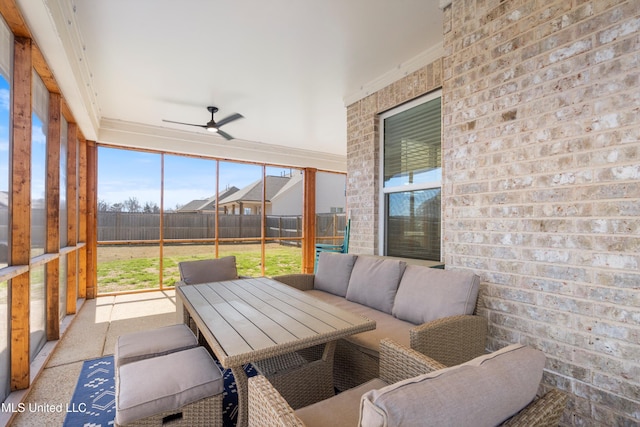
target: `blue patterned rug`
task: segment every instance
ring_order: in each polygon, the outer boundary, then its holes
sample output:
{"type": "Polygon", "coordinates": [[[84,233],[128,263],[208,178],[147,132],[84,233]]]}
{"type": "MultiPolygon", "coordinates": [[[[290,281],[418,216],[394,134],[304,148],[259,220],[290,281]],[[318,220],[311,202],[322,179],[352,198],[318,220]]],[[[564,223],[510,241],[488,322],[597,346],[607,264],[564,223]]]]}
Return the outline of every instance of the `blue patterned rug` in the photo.
{"type": "MultiPolygon", "coordinates": [[[[107,356],[102,358],[84,361],[83,365],[69,408],[71,409],[66,416],[63,427],[105,427],[114,425],[115,413],[115,381],[113,356],[107,356]]],[[[224,385],[223,400],[223,419],[225,427],[235,427],[237,416],[237,395],[234,377],[230,370],[223,370],[224,385]]],[[[256,375],[256,372],[252,365],[246,365],[245,371],[249,377],[256,375]]]]}

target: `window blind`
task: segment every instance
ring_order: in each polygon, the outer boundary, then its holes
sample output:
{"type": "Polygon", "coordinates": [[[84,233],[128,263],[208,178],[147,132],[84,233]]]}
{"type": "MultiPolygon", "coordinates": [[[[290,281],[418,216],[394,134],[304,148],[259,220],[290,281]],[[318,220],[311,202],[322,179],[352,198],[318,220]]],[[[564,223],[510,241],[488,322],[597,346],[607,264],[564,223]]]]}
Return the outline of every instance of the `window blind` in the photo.
{"type": "Polygon", "coordinates": [[[426,172],[441,168],[441,98],[437,98],[385,119],[384,124],[384,187],[406,184],[413,184],[424,182],[428,179],[426,172]]]}

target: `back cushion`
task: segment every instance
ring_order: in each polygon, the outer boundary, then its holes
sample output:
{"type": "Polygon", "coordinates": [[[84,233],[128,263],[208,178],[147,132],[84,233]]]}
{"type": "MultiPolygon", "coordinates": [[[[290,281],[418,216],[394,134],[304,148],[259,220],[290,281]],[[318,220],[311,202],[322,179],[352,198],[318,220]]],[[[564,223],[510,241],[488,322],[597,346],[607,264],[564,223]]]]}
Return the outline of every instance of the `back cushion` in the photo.
{"type": "Polygon", "coordinates": [[[415,324],[419,324],[441,318],[455,315],[472,314],[475,308],[480,280],[479,276],[469,272],[462,272],[443,270],[414,265],[408,265],[399,285],[392,312],[395,317],[415,324]]]}
{"type": "Polygon", "coordinates": [[[542,376],[546,358],[543,352],[518,344],[514,344],[496,352],[476,358],[469,362],[416,377],[364,394],[361,401],[360,425],[364,427],[383,426],[389,427],[400,426],[425,425],[425,419],[430,427],[471,426],[493,426],[498,425],[521,410],[534,399],[542,376]]]}
{"type": "Polygon", "coordinates": [[[400,280],[406,267],[406,263],[398,260],[373,257],[369,256],[359,256],[353,268],[346,295],[347,300],[361,304],[391,314],[394,301],[400,280]]]}
{"type": "Polygon", "coordinates": [[[321,252],[319,256],[317,271],[314,278],[314,289],[320,290],[343,297],[346,295],[347,290],[353,267],[358,256],[352,254],[348,254],[325,252],[321,252]]]}
{"type": "Polygon", "coordinates": [[[230,280],[238,278],[235,255],[222,258],[183,262],[179,263],[179,268],[182,281],[189,285],[210,282],[230,280]]]}

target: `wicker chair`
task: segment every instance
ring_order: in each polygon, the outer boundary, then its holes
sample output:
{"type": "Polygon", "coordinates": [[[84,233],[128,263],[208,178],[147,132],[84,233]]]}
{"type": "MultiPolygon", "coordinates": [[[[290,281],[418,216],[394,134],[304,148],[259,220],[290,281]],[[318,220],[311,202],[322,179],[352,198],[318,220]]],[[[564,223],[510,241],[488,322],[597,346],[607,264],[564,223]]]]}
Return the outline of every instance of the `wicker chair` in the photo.
{"type": "Polygon", "coordinates": [[[335,346],[329,344],[318,346],[325,348],[320,358],[307,357],[304,351],[290,353],[280,356],[276,356],[265,360],[257,361],[252,363],[257,372],[266,378],[292,408],[297,409],[331,397],[335,394],[333,383],[333,359],[335,346]]]}
{"type": "MultiPolygon", "coordinates": [[[[178,265],[180,274],[180,281],[176,283],[176,286],[192,285],[196,284],[236,279],[239,277],[237,271],[235,256],[222,257],[224,258],[189,261],[180,262],[178,265]]],[[[182,300],[177,298],[176,305],[178,317],[177,321],[182,322],[190,327],[194,334],[197,334],[197,328],[185,307],[182,306],[182,300]]]]}
{"type": "MultiPolygon", "coordinates": [[[[385,339],[381,342],[380,365],[380,377],[358,388],[349,390],[327,400],[297,411],[293,410],[264,376],[257,376],[249,379],[249,425],[257,425],[273,427],[302,427],[307,426],[302,418],[313,419],[315,425],[359,425],[360,410],[367,393],[373,390],[430,372],[446,369],[444,365],[420,353],[402,346],[390,340],[385,339]]],[[[499,425],[528,427],[535,426],[552,426],[557,425],[566,405],[567,395],[556,389],[552,389],[545,394],[535,398],[514,415],[499,425]]],[[[542,368],[540,365],[540,378],[542,368]]],[[[419,402],[423,401],[421,396],[419,402]]]]}

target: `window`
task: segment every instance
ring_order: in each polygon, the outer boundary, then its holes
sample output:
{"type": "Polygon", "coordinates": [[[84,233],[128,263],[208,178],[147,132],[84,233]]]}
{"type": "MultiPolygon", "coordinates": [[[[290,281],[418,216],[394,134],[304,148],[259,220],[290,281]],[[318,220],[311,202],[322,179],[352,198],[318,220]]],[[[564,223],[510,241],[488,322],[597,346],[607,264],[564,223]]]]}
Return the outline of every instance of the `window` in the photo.
{"type": "MultiPolygon", "coordinates": [[[[46,202],[47,140],[49,94],[41,78],[33,70],[33,104],[31,154],[31,256],[36,257],[45,253],[46,239],[47,234],[46,229],[46,202]]],[[[30,328],[31,332],[30,355],[32,361],[46,342],[46,280],[45,265],[30,269],[31,276],[30,283],[30,328]]]]}
{"type": "Polygon", "coordinates": [[[98,246],[97,254],[98,262],[98,292],[131,291],[144,289],[157,288],[160,276],[160,217],[159,208],[161,204],[161,154],[105,147],[98,147],[98,241],[103,243],[98,246]]]}
{"type": "Polygon", "coordinates": [[[48,112],[49,97],[48,92],[42,80],[34,70],[33,75],[33,111],[32,122],[31,163],[31,256],[34,257],[44,254],[45,250],[46,228],[46,196],[47,138],[48,112]]]}
{"type": "Polygon", "coordinates": [[[383,177],[381,192],[381,205],[384,209],[381,219],[381,246],[385,255],[430,260],[440,261],[441,233],[441,96],[439,91],[388,112],[381,116],[381,169],[383,177]]]}
{"type": "MultiPolygon", "coordinates": [[[[59,191],[59,201],[60,205],[59,216],[59,231],[60,247],[64,247],[68,246],[68,222],[67,197],[68,145],[68,124],[65,118],[61,117],[61,124],[60,160],[59,191]]],[[[67,256],[62,256],[59,260],[59,320],[62,321],[66,314],[67,310],[67,256]]]]}
{"type": "MultiPolygon", "coordinates": [[[[180,279],[178,262],[232,255],[236,257],[240,274],[249,276],[274,275],[298,272],[302,261],[302,228],[303,172],[297,169],[193,157],[159,152],[145,152],[98,146],[98,269],[98,293],[133,291],[174,285],[180,279]]],[[[334,205],[345,197],[342,193],[337,202],[329,196],[324,197],[334,205]]],[[[344,175],[340,175],[340,188],[344,188],[344,175]]],[[[328,193],[336,187],[328,186],[328,193]]]]}

